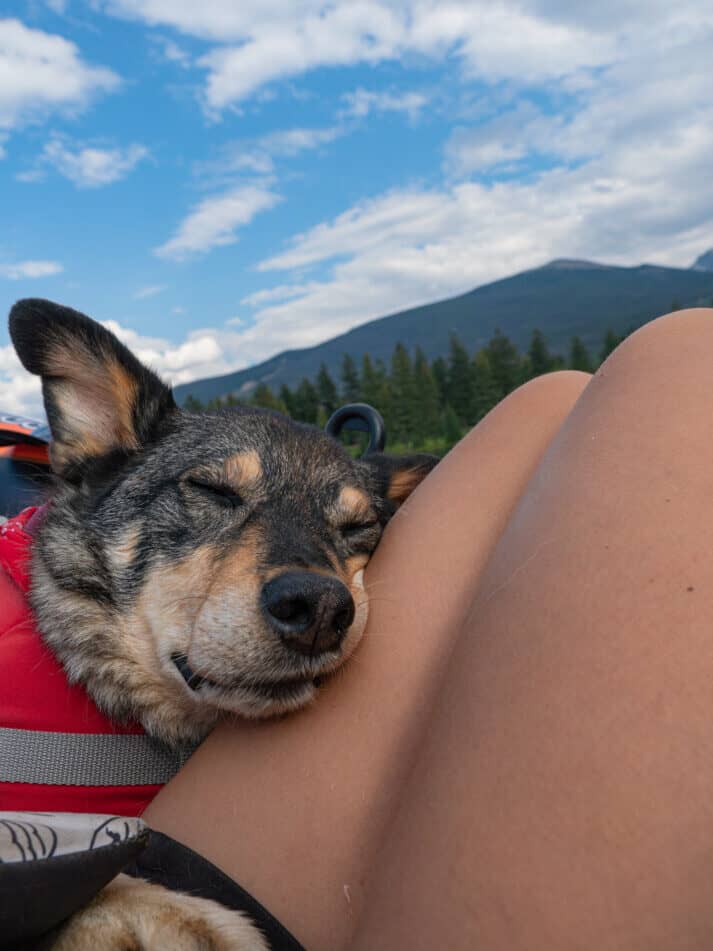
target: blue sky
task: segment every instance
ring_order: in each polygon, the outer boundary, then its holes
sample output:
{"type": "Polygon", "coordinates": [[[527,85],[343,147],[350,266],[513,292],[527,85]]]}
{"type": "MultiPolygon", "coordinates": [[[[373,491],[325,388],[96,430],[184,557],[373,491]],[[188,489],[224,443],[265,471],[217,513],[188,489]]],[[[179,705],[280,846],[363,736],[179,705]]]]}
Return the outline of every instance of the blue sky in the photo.
{"type": "MultiPolygon", "coordinates": [[[[713,244],[713,112],[709,67],[713,25],[704,3],[687,0],[602,0],[594,6],[557,0],[330,0],[5,0],[0,20],[0,308],[5,313],[18,296],[47,296],[100,318],[168,378],[177,383],[255,363],[284,348],[314,344],[375,316],[458,292],[559,256],[586,257],[621,264],[648,262],[684,266],[713,244]]],[[[37,413],[40,389],[19,367],[0,326],[0,409],[37,413]]]]}

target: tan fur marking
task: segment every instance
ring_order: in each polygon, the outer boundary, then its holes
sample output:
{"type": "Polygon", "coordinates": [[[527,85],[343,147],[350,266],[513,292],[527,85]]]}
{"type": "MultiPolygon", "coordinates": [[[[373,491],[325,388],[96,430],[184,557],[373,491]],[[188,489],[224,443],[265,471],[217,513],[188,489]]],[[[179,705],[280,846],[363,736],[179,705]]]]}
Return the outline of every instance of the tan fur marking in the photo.
{"type": "Polygon", "coordinates": [[[53,389],[55,397],[67,422],[66,430],[72,434],[65,444],[54,448],[53,461],[60,467],[70,461],[102,454],[115,447],[138,449],[138,443],[133,424],[133,410],[138,398],[137,383],[116,360],[89,353],[81,347],[73,349],[68,346],[61,346],[49,356],[47,375],[54,378],[53,389]]]}
{"type": "MultiPolygon", "coordinates": [[[[161,625],[171,630],[183,630],[190,629],[210,591],[215,569],[215,554],[211,548],[201,547],[178,562],[151,569],[138,601],[134,617],[138,619],[156,619],[156,629],[161,631],[161,625]]],[[[138,661],[144,669],[154,670],[158,673],[160,669],[155,647],[146,636],[141,623],[138,631],[132,627],[127,638],[127,644],[134,659],[138,661]]]]}
{"type": "Polygon", "coordinates": [[[256,592],[260,581],[258,577],[256,568],[259,554],[259,532],[249,529],[243,533],[238,550],[223,562],[222,567],[212,586],[211,596],[220,598],[222,588],[231,589],[238,584],[251,591],[256,592]]]}
{"type": "Polygon", "coordinates": [[[340,514],[345,518],[356,519],[367,516],[370,509],[370,500],[367,494],[358,488],[351,486],[345,486],[340,492],[337,503],[340,510],[340,514]]]}
{"type": "Polygon", "coordinates": [[[387,493],[387,497],[391,500],[397,502],[403,502],[420,483],[423,479],[423,470],[418,468],[414,468],[398,471],[392,476],[387,493]]]}
{"type": "Polygon", "coordinates": [[[210,548],[201,548],[179,562],[152,568],[131,615],[125,619],[122,652],[132,662],[126,673],[126,686],[145,704],[155,710],[165,736],[179,736],[187,711],[196,716],[189,698],[181,699],[181,695],[171,683],[167,682],[159,655],[169,653],[174,649],[185,649],[187,637],[209,593],[215,568],[215,554],[210,548]]]}
{"type": "Polygon", "coordinates": [[[141,535],[141,528],[140,524],[136,523],[127,526],[120,540],[109,549],[108,553],[113,565],[117,568],[124,568],[129,566],[134,560],[141,535]]]}
{"type": "Polygon", "coordinates": [[[138,386],[136,382],[119,363],[111,361],[106,368],[112,385],[110,395],[113,399],[116,414],[117,434],[120,438],[122,446],[133,449],[139,448],[138,442],[134,428],[133,415],[138,396],[138,386]]]}
{"type": "Polygon", "coordinates": [[[237,453],[225,460],[224,467],[226,475],[230,482],[239,485],[257,483],[262,477],[263,472],[260,458],[257,452],[253,450],[237,453]]]}
{"type": "Polygon", "coordinates": [[[342,579],[348,586],[352,585],[354,577],[357,573],[365,568],[369,560],[369,556],[365,554],[358,554],[347,559],[344,565],[342,579]]]}

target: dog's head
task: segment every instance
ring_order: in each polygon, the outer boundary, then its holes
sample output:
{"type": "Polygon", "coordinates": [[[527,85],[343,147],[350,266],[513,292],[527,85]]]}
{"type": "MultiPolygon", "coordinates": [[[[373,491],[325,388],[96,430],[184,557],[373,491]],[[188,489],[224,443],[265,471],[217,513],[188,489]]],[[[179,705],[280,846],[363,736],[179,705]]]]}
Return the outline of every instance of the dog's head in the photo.
{"type": "Polygon", "coordinates": [[[148,731],[170,742],[199,737],[223,710],[254,718],[296,709],[313,699],[321,678],[335,670],[352,653],[364,630],[369,605],[362,574],[387,521],[437,461],[430,456],[392,457],[376,454],[354,461],[339,443],[316,428],[299,424],[273,412],[245,407],[210,413],[187,413],[176,406],[169,389],[107,330],[80,313],[43,300],[24,300],[13,308],[10,319],[11,338],[26,369],[42,377],[44,401],[53,438],[50,453],[59,488],[33,546],[32,599],[42,634],[63,663],[71,679],[82,683],[102,708],[115,719],[137,718],[148,731]]]}

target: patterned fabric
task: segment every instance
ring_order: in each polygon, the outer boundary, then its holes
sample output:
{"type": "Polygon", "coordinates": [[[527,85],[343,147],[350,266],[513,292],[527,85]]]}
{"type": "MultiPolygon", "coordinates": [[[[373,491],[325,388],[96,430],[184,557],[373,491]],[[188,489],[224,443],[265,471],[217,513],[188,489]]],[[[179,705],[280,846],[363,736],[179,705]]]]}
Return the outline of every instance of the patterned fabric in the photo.
{"type": "Polygon", "coordinates": [[[137,818],[69,813],[13,812],[0,812],[0,863],[30,862],[73,853],[90,851],[109,845],[116,845],[138,838],[146,828],[142,820],[137,818]]]}
{"type": "Polygon", "coordinates": [[[27,951],[50,951],[58,931],[67,918],[84,906],[107,884],[129,864],[135,861],[148,844],[150,833],[141,820],[110,815],[53,814],[46,812],[0,812],[0,948],[27,951]]]}

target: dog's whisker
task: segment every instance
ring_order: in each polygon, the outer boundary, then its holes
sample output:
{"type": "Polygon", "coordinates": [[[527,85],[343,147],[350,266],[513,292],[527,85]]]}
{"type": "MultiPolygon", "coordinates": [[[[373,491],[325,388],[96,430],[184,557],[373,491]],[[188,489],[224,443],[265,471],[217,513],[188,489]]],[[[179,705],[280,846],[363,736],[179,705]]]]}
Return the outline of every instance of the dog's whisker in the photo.
{"type": "Polygon", "coordinates": [[[367,605],[371,605],[377,603],[395,603],[400,600],[396,598],[378,597],[376,598],[370,597],[358,603],[355,603],[355,609],[367,605]]]}
{"type": "Polygon", "coordinates": [[[393,632],[384,630],[380,631],[371,631],[367,629],[363,635],[363,639],[377,637],[384,637],[391,636],[393,632]]]}
{"type": "Polygon", "coordinates": [[[369,590],[379,585],[382,585],[388,583],[388,579],[379,579],[372,582],[364,583],[362,587],[366,590],[369,590]]]}

